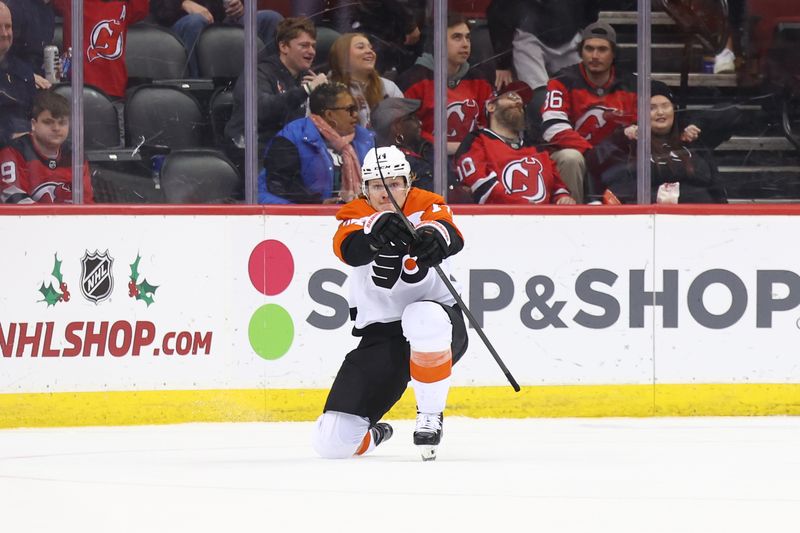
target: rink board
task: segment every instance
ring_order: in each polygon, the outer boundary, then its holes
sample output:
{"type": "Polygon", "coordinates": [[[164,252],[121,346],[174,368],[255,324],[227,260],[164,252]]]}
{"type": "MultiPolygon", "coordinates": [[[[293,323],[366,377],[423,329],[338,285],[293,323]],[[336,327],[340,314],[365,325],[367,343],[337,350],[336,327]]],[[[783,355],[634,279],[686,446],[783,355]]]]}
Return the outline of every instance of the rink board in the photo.
{"type": "MultiPolygon", "coordinates": [[[[6,241],[4,261],[0,262],[0,427],[63,425],[163,423],[205,420],[310,420],[320,412],[326,392],[346,352],[354,346],[347,310],[347,269],[331,252],[331,237],[337,226],[331,209],[289,210],[257,207],[129,208],[86,208],[74,209],[0,210],[0,230],[6,241]]],[[[604,416],[800,414],[800,359],[797,346],[800,333],[800,251],[785,244],[800,228],[799,208],[695,210],[647,207],[587,209],[459,209],[456,219],[467,241],[464,251],[456,257],[454,272],[463,297],[524,391],[516,395],[473,330],[467,355],[455,368],[448,412],[465,416],[604,416]]],[[[407,395],[391,416],[412,416],[414,400],[407,395]]]]}

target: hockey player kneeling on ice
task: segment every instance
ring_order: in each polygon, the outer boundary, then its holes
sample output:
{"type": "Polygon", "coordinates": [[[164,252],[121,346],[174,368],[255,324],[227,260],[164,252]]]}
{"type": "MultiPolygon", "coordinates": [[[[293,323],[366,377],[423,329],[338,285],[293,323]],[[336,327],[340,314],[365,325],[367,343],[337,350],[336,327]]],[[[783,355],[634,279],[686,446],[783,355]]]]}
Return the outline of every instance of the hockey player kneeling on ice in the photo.
{"type": "Polygon", "coordinates": [[[339,258],[353,268],[350,277],[350,304],[355,323],[353,335],[360,338],[358,346],[346,356],[329,393],[323,413],[317,420],[312,441],[315,449],[324,458],[344,458],[367,453],[392,436],[392,427],[380,420],[402,396],[410,381],[415,394],[418,414],[413,440],[425,460],[434,459],[442,434],[442,417],[449,389],[452,365],[467,349],[467,333],[461,309],[433,268],[437,264],[449,276],[449,258],[463,248],[463,238],[454,223],[451,211],[441,196],[412,186],[414,177],[403,152],[393,146],[369,150],[361,170],[363,195],[343,206],[336,214],[340,224],[334,238],[334,251],[339,258]],[[416,229],[416,239],[393,206],[386,189],[416,229]]]}

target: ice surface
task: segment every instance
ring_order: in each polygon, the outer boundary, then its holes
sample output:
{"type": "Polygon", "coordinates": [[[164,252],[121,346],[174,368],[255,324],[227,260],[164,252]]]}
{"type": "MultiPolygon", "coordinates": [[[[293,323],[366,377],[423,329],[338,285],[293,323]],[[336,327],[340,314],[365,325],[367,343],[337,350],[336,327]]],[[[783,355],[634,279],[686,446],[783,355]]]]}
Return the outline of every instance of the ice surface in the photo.
{"type": "Polygon", "coordinates": [[[779,417],[747,418],[559,419],[494,420],[445,417],[444,436],[436,461],[423,463],[411,441],[413,421],[392,421],[395,436],[369,456],[337,461],[317,459],[309,443],[311,423],[196,424],[157,426],[1,430],[0,435],[0,527],[7,532],[71,531],[90,532],[327,532],[350,531],[388,532],[513,531],[556,533],[638,532],[649,533],[798,531],[800,512],[800,419],[779,417]]]}

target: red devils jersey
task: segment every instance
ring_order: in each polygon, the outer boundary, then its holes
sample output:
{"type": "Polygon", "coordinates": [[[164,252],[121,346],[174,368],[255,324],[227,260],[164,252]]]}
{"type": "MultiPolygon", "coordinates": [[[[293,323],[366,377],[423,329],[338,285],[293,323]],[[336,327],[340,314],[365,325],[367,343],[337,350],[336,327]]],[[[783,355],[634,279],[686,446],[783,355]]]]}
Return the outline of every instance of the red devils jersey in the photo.
{"type": "Polygon", "coordinates": [[[563,182],[554,163],[547,153],[540,152],[534,147],[521,144],[509,145],[490,129],[481,129],[470,134],[460,147],[455,156],[459,178],[470,190],[476,203],[533,204],[555,203],[558,198],[570,194],[563,182]]]}
{"type": "MultiPolygon", "coordinates": [[[[30,203],[73,204],[72,187],[71,150],[62,150],[56,159],[50,159],[42,155],[36,150],[30,134],[17,138],[0,151],[0,203],[30,203]]],[[[88,165],[84,165],[83,180],[85,203],[94,203],[92,188],[88,165]]]]}
{"type": "MultiPolygon", "coordinates": [[[[485,125],[485,116],[484,109],[485,103],[492,95],[492,87],[486,80],[468,75],[448,87],[447,94],[447,142],[461,142],[470,131],[485,125]]],[[[402,83],[405,98],[417,99],[421,101],[421,106],[417,113],[422,123],[422,132],[424,139],[433,142],[434,116],[434,97],[433,71],[423,65],[415,65],[404,74],[402,83]]]]}
{"type": "Polygon", "coordinates": [[[612,67],[610,80],[603,86],[596,86],[587,79],[583,65],[579,63],[561,70],[548,83],[546,100],[542,110],[544,138],[555,149],[573,148],[582,152],[595,146],[609,135],[620,125],[625,126],[636,123],[637,103],[633,77],[617,78],[616,69],[612,67]]]}
{"type": "MultiPolygon", "coordinates": [[[[349,277],[350,291],[350,306],[357,309],[355,324],[357,331],[375,322],[387,323],[399,320],[405,307],[411,303],[423,300],[432,300],[451,306],[456,302],[447,288],[433,269],[419,267],[412,256],[397,247],[389,247],[381,250],[370,263],[354,267],[349,277]]],[[[442,197],[430,192],[412,187],[403,206],[403,212],[415,226],[432,225],[444,235],[449,234],[443,223],[456,230],[453,238],[461,239],[460,234],[453,221],[451,210],[442,197]]],[[[377,212],[365,199],[361,198],[349,202],[338,211],[336,217],[341,223],[333,239],[334,253],[345,262],[343,247],[345,240],[355,232],[363,231],[377,212]]],[[[449,276],[452,257],[447,257],[441,264],[442,271],[449,276]]],[[[460,286],[454,282],[457,291],[460,286]]],[[[448,245],[451,238],[447,235],[448,245]]]]}
{"type": "MultiPolygon", "coordinates": [[[[108,95],[115,97],[124,97],[128,79],[125,61],[125,43],[128,26],[144,19],[149,14],[149,0],[84,0],[84,24],[83,49],[80,53],[73,49],[73,62],[79,57],[83,57],[84,65],[84,83],[100,88],[108,95]]],[[[64,18],[64,30],[65,48],[71,46],[71,0],[54,0],[54,7],[64,18]]]]}

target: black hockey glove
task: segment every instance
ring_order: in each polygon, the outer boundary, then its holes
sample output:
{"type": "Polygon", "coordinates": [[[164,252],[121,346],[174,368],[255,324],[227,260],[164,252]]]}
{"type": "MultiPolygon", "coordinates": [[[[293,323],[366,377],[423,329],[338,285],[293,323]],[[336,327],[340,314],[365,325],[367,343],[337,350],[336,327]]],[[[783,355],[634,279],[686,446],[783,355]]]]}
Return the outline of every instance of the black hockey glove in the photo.
{"type": "Polygon", "coordinates": [[[436,228],[423,226],[417,229],[418,239],[411,243],[409,250],[409,255],[415,256],[417,265],[421,267],[432,267],[441,263],[448,253],[448,245],[443,235],[436,228]]]}
{"type": "Polygon", "coordinates": [[[377,250],[382,248],[390,243],[399,246],[405,247],[412,242],[413,237],[410,231],[405,225],[401,217],[397,213],[390,211],[383,211],[371,216],[364,225],[364,232],[371,247],[377,250]]]}

